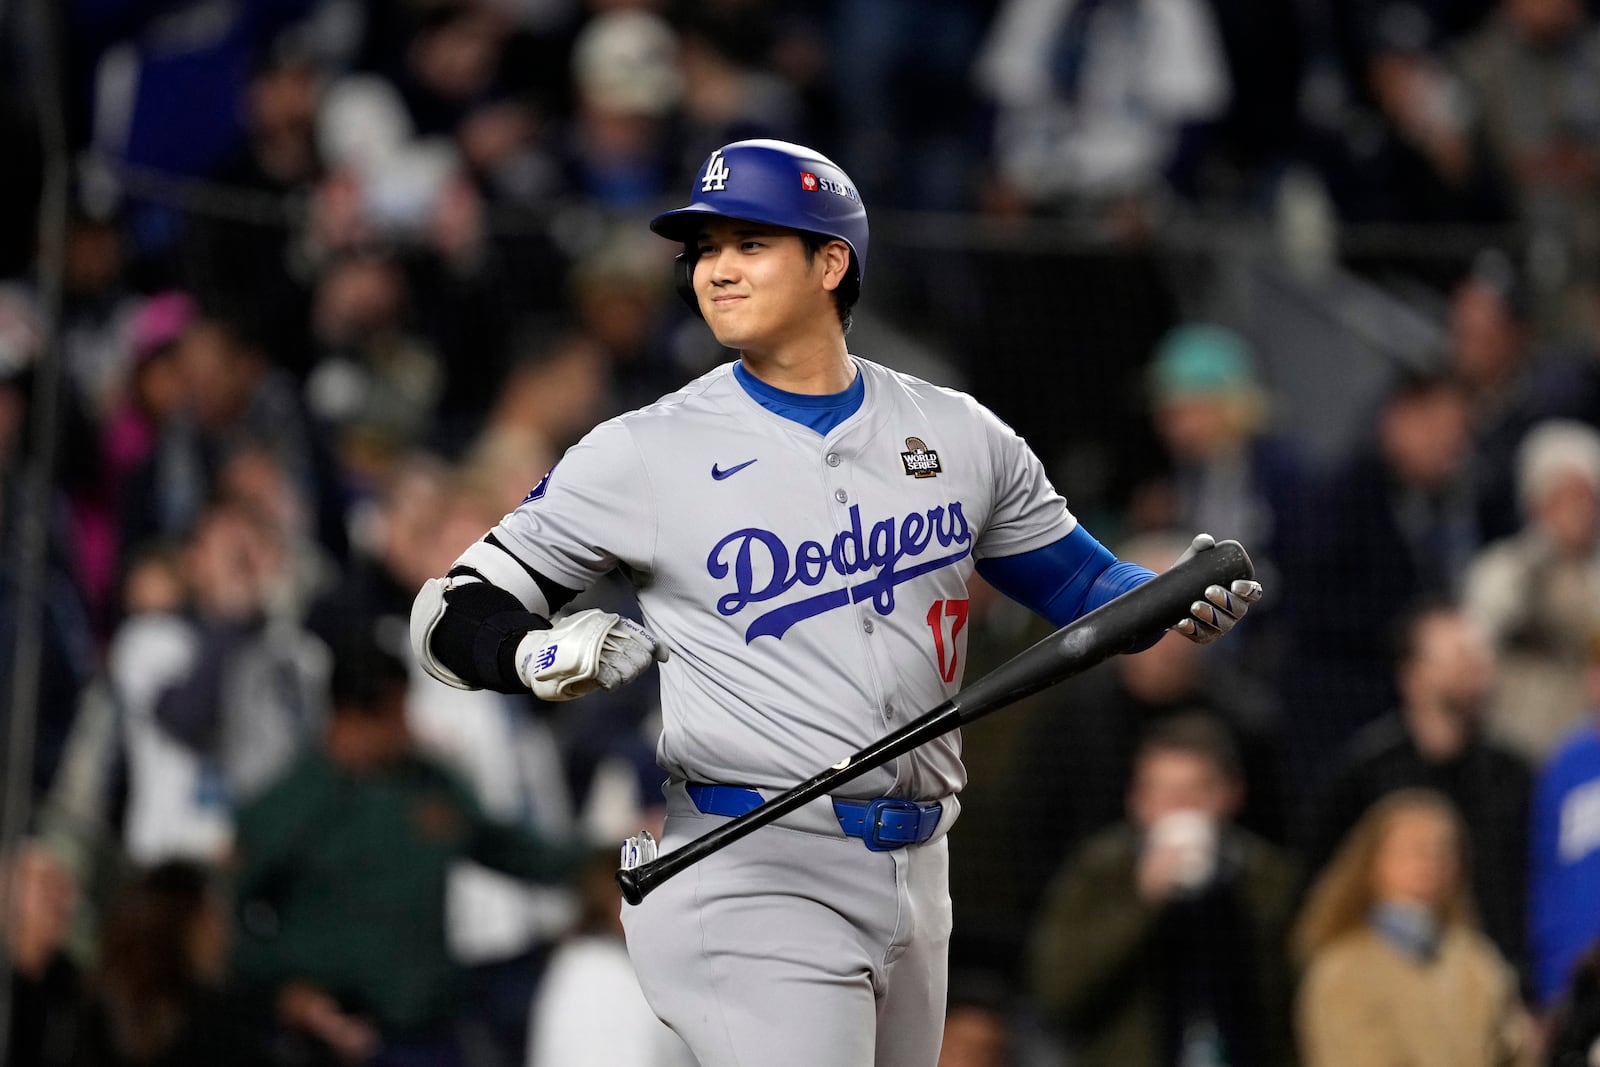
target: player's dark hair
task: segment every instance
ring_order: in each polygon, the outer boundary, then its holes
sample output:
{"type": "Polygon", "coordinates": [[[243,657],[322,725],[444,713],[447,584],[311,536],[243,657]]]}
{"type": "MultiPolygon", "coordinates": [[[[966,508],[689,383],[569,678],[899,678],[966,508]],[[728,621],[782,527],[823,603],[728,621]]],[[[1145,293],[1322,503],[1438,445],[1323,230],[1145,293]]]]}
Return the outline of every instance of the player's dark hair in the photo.
{"type": "MultiPolygon", "coordinates": [[[[853,320],[853,307],[859,297],[859,284],[853,272],[847,272],[847,276],[833,292],[835,304],[841,325],[845,333],[849,333],[853,320]]],[[[797,231],[805,252],[808,266],[812,264],[819,251],[828,244],[839,239],[828,235],[810,231],[797,231]]],[[[851,259],[854,264],[854,255],[852,251],[851,259]]]]}
{"type": "Polygon", "coordinates": [[[1242,781],[1244,773],[1238,745],[1230,732],[1214,715],[1196,710],[1182,712],[1156,722],[1143,734],[1138,749],[1138,760],[1156,752],[1176,752],[1198,757],[1212,764],[1226,778],[1235,782],[1242,781]]]}

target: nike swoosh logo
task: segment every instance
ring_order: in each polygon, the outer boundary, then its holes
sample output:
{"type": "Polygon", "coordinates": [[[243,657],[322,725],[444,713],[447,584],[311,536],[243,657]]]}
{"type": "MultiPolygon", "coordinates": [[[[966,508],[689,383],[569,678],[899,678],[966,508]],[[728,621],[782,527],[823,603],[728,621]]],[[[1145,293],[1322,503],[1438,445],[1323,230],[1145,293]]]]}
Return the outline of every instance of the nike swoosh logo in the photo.
{"type": "Polygon", "coordinates": [[[711,472],[712,479],[720,481],[725,479],[756,462],[756,459],[752,459],[726,469],[721,469],[714,462],[711,472]]]}

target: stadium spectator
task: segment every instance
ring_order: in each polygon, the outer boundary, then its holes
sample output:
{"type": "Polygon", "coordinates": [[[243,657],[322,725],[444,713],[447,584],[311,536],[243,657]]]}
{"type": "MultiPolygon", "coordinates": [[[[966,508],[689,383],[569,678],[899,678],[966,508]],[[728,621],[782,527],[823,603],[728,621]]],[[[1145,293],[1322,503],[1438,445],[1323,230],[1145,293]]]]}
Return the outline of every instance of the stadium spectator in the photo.
{"type": "Polygon", "coordinates": [[[158,726],[219,770],[228,796],[236,803],[252,796],[281,773],[320,726],[327,673],[326,652],[297,622],[304,601],[298,569],[308,564],[275,515],[236,490],[206,512],[187,553],[185,571],[194,600],[190,618],[193,658],[187,668],[160,688],[153,711],[158,726]]]}
{"type": "Polygon", "coordinates": [[[603,349],[612,368],[611,414],[648,403],[721,361],[722,349],[704,344],[697,322],[687,328],[696,333],[694,344],[681,344],[682,332],[668,339],[666,329],[681,322],[682,305],[670,288],[671,274],[659,240],[645,245],[635,234],[613,232],[572,264],[565,295],[576,326],[603,349]]]}
{"type": "MultiPolygon", "coordinates": [[[[328,258],[383,245],[442,262],[453,276],[477,276],[489,262],[483,198],[449,125],[468,105],[453,97],[438,110],[375,72],[347,72],[332,82],[319,101],[315,136],[327,169],[313,196],[302,252],[308,265],[319,269],[328,258]]],[[[479,4],[467,2],[438,5],[429,16],[440,24],[422,31],[410,56],[431,67],[437,63],[439,75],[465,92],[483,76],[474,55],[496,31],[484,32],[494,20],[479,4]]]]}
{"type": "Polygon", "coordinates": [[[913,210],[962,210],[974,205],[981,168],[983,126],[979,105],[971,90],[972,66],[987,31],[984,21],[996,5],[975,5],[964,0],[867,0],[830,5],[821,26],[828,63],[825,69],[826,107],[851,117],[825,142],[839,146],[834,158],[845,159],[869,203],[894,203],[913,210]]]}
{"type": "MultiPolygon", "coordinates": [[[[1263,586],[1280,586],[1281,563],[1306,521],[1306,488],[1312,473],[1293,441],[1271,428],[1271,398],[1257,371],[1254,353],[1244,337],[1220,324],[1191,322],[1170,330],[1159,343],[1147,372],[1152,420],[1165,448],[1168,471],[1156,487],[1171,498],[1158,526],[1170,529],[1204,529],[1246,545],[1263,586]]],[[[1258,626],[1236,647],[1225,652],[1237,666],[1258,678],[1274,680],[1282,653],[1282,620],[1270,600],[1252,609],[1262,611],[1258,626]]]]}
{"type": "Polygon", "coordinates": [[[1575,728],[1591,704],[1583,680],[1593,635],[1600,629],[1600,474],[1600,432],[1574,420],[1552,420],[1539,424],[1523,439],[1518,451],[1518,489],[1525,524],[1519,533],[1490,544],[1473,560],[1465,585],[1464,607],[1483,625],[1499,650],[1500,680],[1486,718],[1486,729],[1537,766],[1575,728]]]}
{"type": "Polygon", "coordinates": [[[407,619],[410,604],[444,546],[439,545],[439,518],[444,512],[455,469],[443,460],[426,452],[416,452],[348,466],[353,490],[359,486],[359,500],[352,505],[353,551],[337,582],[313,600],[306,614],[306,627],[331,646],[343,635],[358,631],[380,617],[407,619]]]}
{"type": "Polygon", "coordinates": [[[6,861],[0,862],[0,948],[9,963],[10,994],[8,1043],[0,1047],[0,1059],[11,1067],[52,1067],[80,1062],[87,998],[79,967],[68,954],[66,945],[78,896],[78,886],[63,864],[48,850],[38,843],[26,842],[6,861]]]}
{"type": "Polygon", "coordinates": [[[575,330],[549,331],[535,328],[525,331],[514,343],[516,355],[462,462],[475,469],[486,484],[499,486],[505,496],[501,514],[515,506],[572,443],[611,411],[611,363],[606,352],[591,336],[575,330]]]}
{"type": "Polygon", "coordinates": [[[1090,0],[1011,0],[1001,6],[982,44],[975,70],[979,90],[997,106],[993,147],[996,186],[987,198],[998,209],[1061,213],[1091,221],[1122,238],[1143,238],[1151,231],[1175,178],[1196,162],[1200,130],[1225,112],[1231,92],[1218,31],[1209,5],[1195,0],[1113,3],[1090,0]]]}
{"type": "Polygon", "coordinates": [[[1547,1059],[1548,1067],[1588,1067],[1600,1054],[1600,941],[1575,967],[1569,992],[1553,1012],[1550,1023],[1547,1059]]]}
{"type": "Polygon", "coordinates": [[[1477,253],[1465,273],[1450,286],[1446,319],[1449,369],[1461,380],[1471,407],[1473,450],[1472,468],[1480,537],[1487,541],[1511,535],[1520,527],[1523,513],[1519,506],[1515,467],[1516,447],[1534,422],[1556,412],[1561,400],[1553,396],[1547,380],[1553,362],[1536,353],[1529,288],[1506,254],[1494,248],[1477,253]]]}
{"type": "Polygon", "coordinates": [[[678,158],[674,120],[682,106],[683,73],[676,53],[679,35],[670,23],[652,11],[622,7],[598,12],[584,24],[573,44],[571,55],[575,107],[559,149],[569,188],[602,212],[627,212],[647,206],[672,190],[685,163],[678,158]]]}
{"type": "MultiPolygon", "coordinates": [[[[307,625],[331,646],[377,625],[404,631],[415,591],[439,566],[446,566],[483,528],[515,503],[521,481],[485,488],[478,477],[425,454],[414,454],[372,474],[379,479],[369,501],[365,535],[342,582],[314,605],[307,625]]],[[[487,815],[552,837],[571,833],[574,807],[562,751],[552,726],[530,700],[485,691],[459,692],[414,670],[407,700],[408,721],[421,752],[457,773],[487,815]]],[[[449,872],[445,898],[447,943],[452,959],[466,968],[477,1023],[506,1063],[520,1062],[527,1042],[528,1001],[551,943],[570,926],[574,904],[565,886],[531,885],[463,859],[449,872]]]]}
{"type": "MultiPolygon", "coordinates": [[[[1288,783],[1283,775],[1282,748],[1270,693],[1191,643],[1164,639],[1138,654],[1122,656],[1067,682],[1035,705],[1016,736],[1014,754],[1004,773],[1011,785],[1005,822],[994,831],[1009,842],[1004,858],[1012,884],[991,894],[1014,893],[1020,913],[1031,916],[1063,856],[1074,852],[1086,839],[1122,820],[1141,736],[1166,721],[1195,713],[1207,715],[1225,729],[1241,760],[1244,788],[1236,814],[1239,824],[1281,845],[1290,834],[1288,783]]],[[[1160,571],[1183,552],[1185,538],[1156,534],[1130,540],[1119,547],[1122,557],[1160,571]]]]}
{"type": "MultiPolygon", "coordinates": [[[[146,616],[177,618],[184,612],[187,592],[176,547],[153,544],[128,561],[117,613],[122,621],[111,638],[99,668],[72,708],[71,728],[64,742],[60,763],[37,807],[38,835],[46,840],[79,881],[98,886],[121,872],[127,858],[123,843],[127,812],[130,751],[137,731],[129,716],[142,713],[147,727],[152,688],[175,670],[176,626],[167,631],[157,628],[153,637],[133,639],[123,635],[145,629],[131,621],[146,616]],[[136,658],[161,648],[164,658],[149,663],[149,686],[131,691],[116,686],[113,671],[130,669],[129,646],[136,658]]],[[[90,929],[96,922],[97,908],[81,907],[79,924],[90,929]]],[[[220,839],[209,834],[211,823],[198,848],[209,856],[220,839]]],[[[104,903],[92,892],[90,904],[104,903]]]]}
{"type": "Polygon", "coordinates": [[[1020,1043],[1016,1038],[1010,999],[998,977],[985,974],[958,971],[952,978],[946,1011],[942,1044],[937,1067],[1004,1067],[1019,1062],[1020,1043]]]}
{"type": "MultiPolygon", "coordinates": [[[[682,26],[679,36],[678,62],[681,75],[684,149],[690,155],[713,146],[748,138],[769,137],[792,140],[801,133],[802,105],[795,85],[764,65],[764,58],[778,42],[763,13],[749,10],[741,17],[737,4],[680,5],[677,20],[682,26]]],[[[686,161],[688,166],[696,166],[698,159],[686,161]]]]}
{"type": "Polygon", "coordinates": [[[1600,631],[1591,628],[1583,681],[1589,709],[1588,719],[1571,732],[1541,767],[1534,787],[1529,896],[1529,930],[1534,996],[1537,1004],[1547,1010],[1570,992],[1579,962],[1600,939],[1600,911],[1594,904],[1600,897],[1600,631]]]}
{"type": "Polygon", "coordinates": [[[1384,625],[1368,613],[1335,609],[1330,606],[1364,603],[1404,604],[1416,598],[1454,593],[1470,558],[1480,545],[1469,478],[1470,433],[1468,400],[1458,380],[1440,373],[1402,374],[1382,402],[1370,435],[1312,491],[1304,540],[1282,582],[1294,595],[1284,604],[1291,638],[1282,690],[1283,707],[1294,709],[1296,729],[1285,734],[1297,779],[1313,787],[1324,776],[1327,755],[1393,704],[1395,694],[1384,625]]]}
{"type": "Polygon", "coordinates": [[[240,975],[274,1004],[278,1023],[349,1060],[381,1067],[460,1067],[465,1061],[458,1029],[465,1009],[463,976],[449,954],[446,929],[446,879],[457,861],[468,858],[535,882],[562,881],[580,858],[576,848],[537,839],[524,830],[487,819],[467,788],[442,767],[417,753],[407,721],[409,670],[400,652],[390,651],[383,627],[348,635],[335,654],[331,686],[332,710],[321,746],[305,755],[281,780],[239,814],[236,887],[241,919],[240,975]]]}
{"type": "Polygon", "coordinates": [[[1532,771],[1524,759],[1484,734],[1483,717],[1495,687],[1497,661],[1482,629],[1452,603],[1432,602],[1415,607],[1400,622],[1393,668],[1400,697],[1395,710],[1364,728],[1332,757],[1332,776],[1318,799],[1309,858],[1312,870],[1320,869],[1366,810],[1388,794],[1407,788],[1431,787],[1447,797],[1462,812],[1475,867],[1462,873],[1475,898],[1484,929],[1504,957],[1520,968],[1525,963],[1526,879],[1532,771]]]}
{"type": "MultiPolygon", "coordinates": [[[[1600,115],[1592,105],[1600,92],[1600,31],[1581,0],[1503,0],[1485,25],[1460,45],[1458,64],[1495,157],[1514,185],[1518,215],[1533,234],[1567,258],[1561,282],[1581,277],[1592,285],[1592,273],[1587,262],[1600,248],[1600,211],[1595,194],[1600,188],[1600,115]]],[[[1569,324],[1574,307],[1558,309],[1569,324]]]]}
{"type": "Polygon", "coordinates": [[[105,418],[101,440],[100,504],[112,512],[106,521],[114,524],[123,506],[129,478],[154,452],[167,422],[177,414],[181,403],[183,384],[174,355],[177,347],[196,320],[198,309],[192,296],[177,289],[156,294],[141,304],[128,323],[126,376],[105,418]]]}
{"type": "Polygon", "coordinates": [[[383,72],[397,85],[419,136],[453,135],[476,110],[501,99],[499,80],[500,64],[509,25],[494,6],[481,0],[450,0],[440,3],[410,5],[411,35],[399,52],[398,64],[391,55],[383,72]]]}
{"type": "Polygon", "coordinates": [[[182,397],[178,413],[164,425],[152,456],[130,476],[121,526],[124,550],[133,550],[152,538],[175,539],[185,534],[215,490],[221,468],[233,451],[247,444],[269,448],[310,513],[317,539],[339,559],[346,549],[346,534],[335,491],[335,475],[321,434],[304,412],[294,382],[255,342],[232,324],[204,317],[185,332],[175,354],[182,397]]]}
{"type": "Polygon", "coordinates": [[[580,913],[572,932],[555,950],[533,1002],[525,1067],[557,1067],[581,1064],[591,1067],[693,1067],[694,1060],[680,1039],[657,1018],[646,1003],[628,957],[619,915],[623,903],[615,882],[616,854],[609,848],[588,858],[579,881],[580,913]]]}
{"type": "Polygon", "coordinates": [[[1446,223],[1496,223],[1510,220],[1512,210],[1507,189],[1476,125],[1470,93],[1445,56],[1447,32],[1461,25],[1462,11],[1428,12],[1418,3],[1366,0],[1333,6],[1347,36],[1343,55],[1351,85],[1351,99],[1334,132],[1333,192],[1345,217],[1362,221],[1415,221],[1446,223]]]}
{"type": "Polygon", "coordinates": [[[82,1062],[97,1067],[212,1067],[220,1062],[250,1067],[271,1067],[275,1062],[265,1041],[262,1015],[228,981],[234,930],[227,900],[211,870],[189,861],[170,861],[138,873],[116,893],[106,916],[94,978],[95,997],[83,1041],[88,1051],[82,1062]]]}
{"type": "Polygon", "coordinates": [[[190,603],[184,615],[155,611],[132,616],[119,628],[109,655],[109,679],[121,705],[128,778],[124,844],[135,861],[146,865],[177,856],[213,861],[219,859],[230,838],[232,805],[260,790],[293,761],[321,723],[327,674],[326,648],[287,616],[273,611],[273,597],[285,589],[288,561],[283,545],[257,513],[233,501],[222,501],[206,509],[181,554],[181,572],[190,603]]]}
{"type": "Polygon", "coordinates": [[[1231,90],[1228,108],[1216,126],[1211,157],[1197,175],[1195,193],[1203,202],[1246,211],[1259,207],[1273,194],[1286,164],[1298,155],[1305,140],[1302,112],[1306,75],[1313,46],[1311,35],[1312,15],[1301,5],[1285,5],[1266,0],[1210,0],[1226,59],[1231,90]]]}
{"type": "MultiPolygon", "coordinates": [[[[461,691],[438,682],[413,663],[407,698],[407,721],[420,753],[458,776],[486,817],[551,840],[574,836],[578,803],[571,785],[562,727],[552,708],[528,698],[485,690],[461,691]]],[[[578,903],[570,886],[532,883],[464,858],[450,869],[446,890],[446,934],[452,958],[466,969],[473,1017],[506,1066],[522,1061],[528,1042],[529,1003],[553,946],[572,924],[578,903]]],[[[500,482],[470,468],[459,468],[426,515],[427,538],[422,542],[430,568],[448,567],[462,550],[525,495],[520,481],[500,482]]],[[[402,635],[410,618],[408,607],[378,623],[402,635]]]]}
{"type": "Polygon", "coordinates": [[[79,695],[96,670],[97,649],[75,563],[68,500],[59,483],[29,489],[27,477],[37,410],[33,403],[39,325],[29,302],[10,286],[0,286],[0,546],[6,550],[0,556],[0,680],[0,723],[9,728],[18,667],[15,660],[23,627],[36,621],[20,617],[24,577],[20,570],[22,534],[30,517],[45,524],[44,599],[39,640],[38,685],[33,711],[36,742],[29,770],[35,796],[46,789],[61,756],[79,695]]]}
{"type": "Polygon", "coordinates": [[[315,137],[315,122],[320,101],[333,69],[333,60],[312,26],[301,26],[279,33],[256,56],[240,103],[245,127],[245,142],[216,170],[215,181],[229,189],[238,207],[234,212],[191,218],[185,227],[180,260],[183,279],[205,306],[233,320],[246,322],[261,337],[274,362],[299,380],[305,376],[309,356],[306,324],[309,263],[305,262],[300,230],[292,221],[324,175],[324,161],[315,137]]]}
{"type": "Polygon", "coordinates": [[[313,286],[311,316],[313,357],[305,385],[306,405],[328,429],[346,467],[358,468],[367,456],[391,454],[425,445],[431,437],[445,382],[445,371],[434,345],[409,322],[415,306],[408,296],[409,279],[395,254],[376,249],[339,255],[325,263],[313,286]]]}
{"type": "Polygon", "coordinates": [[[1243,788],[1238,756],[1226,734],[1207,719],[1186,716],[1153,728],[1141,744],[1127,796],[1127,821],[1090,839],[1063,867],[1044,904],[1032,944],[1032,989],[1045,1020],[1062,1028],[1084,1067],[1140,1067],[1187,1063],[1280,1064],[1292,1063],[1285,936],[1293,908],[1294,874],[1287,856],[1234,823],[1243,788]]]}
{"type": "Polygon", "coordinates": [[[73,187],[64,252],[60,332],[62,366],[73,405],[97,421],[105,417],[125,365],[124,329],[142,300],[135,284],[137,265],[127,262],[127,237],[120,202],[94,175],[79,173],[73,187]]]}
{"type": "Polygon", "coordinates": [[[1516,978],[1494,945],[1477,931],[1466,871],[1467,835],[1455,808],[1442,795],[1426,790],[1402,790],[1375,804],[1356,824],[1318,880],[1294,931],[1294,944],[1305,974],[1297,995],[1296,1024],[1304,1067],[1343,1067],[1354,1064],[1402,1063],[1465,1067],[1530,1067],[1535,1061],[1533,1030],[1518,997],[1516,978]]]}

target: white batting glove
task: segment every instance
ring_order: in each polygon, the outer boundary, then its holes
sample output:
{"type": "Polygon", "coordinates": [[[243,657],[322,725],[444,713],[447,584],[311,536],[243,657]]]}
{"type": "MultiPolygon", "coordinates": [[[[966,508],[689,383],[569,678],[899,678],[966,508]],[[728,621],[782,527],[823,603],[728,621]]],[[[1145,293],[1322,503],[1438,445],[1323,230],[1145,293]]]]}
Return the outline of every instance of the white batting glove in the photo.
{"type": "MultiPolygon", "coordinates": [[[[1231,582],[1228,587],[1213,584],[1205,590],[1204,599],[1195,601],[1190,607],[1190,614],[1170,628],[1195,644],[1207,644],[1227,633],[1248,611],[1250,604],[1260,600],[1263,590],[1259,582],[1248,579],[1239,579],[1231,582]]],[[[1189,559],[1198,553],[1215,548],[1215,540],[1210,534],[1198,534],[1178,562],[1189,559]]]]}
{"type": "Polygon", "coordinates": [[[641,625],[613,613],[590,609],[572,614],[544,630],[529,631],[520,642],[515,655],[519,678],[543,701],[563,701],[580,697],[598,688],[612,691],[638,678],[655,661],[664,662],[668,657],[667,647],[641,625]]]}

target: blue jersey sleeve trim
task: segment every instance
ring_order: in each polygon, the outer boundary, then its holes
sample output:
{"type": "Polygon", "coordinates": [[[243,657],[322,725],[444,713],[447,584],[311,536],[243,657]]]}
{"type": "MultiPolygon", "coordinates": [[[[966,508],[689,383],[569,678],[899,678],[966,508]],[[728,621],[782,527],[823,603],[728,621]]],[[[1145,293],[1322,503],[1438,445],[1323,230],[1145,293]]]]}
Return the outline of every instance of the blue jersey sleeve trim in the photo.
{"type": "MultiPolygon", "coordinates": [[[[1120,561],[1079,524],[1069,535],[1038,549],[1016,555],[979,560],[977,573],[1002,593],[1059,626],[1065,624],[1097,608],[1154,577],[1154,572],[1136,564],[1120,561]]],[[[1160,637],[1159,633],[1136,647],[1147,647],[1160,637]]]]}

